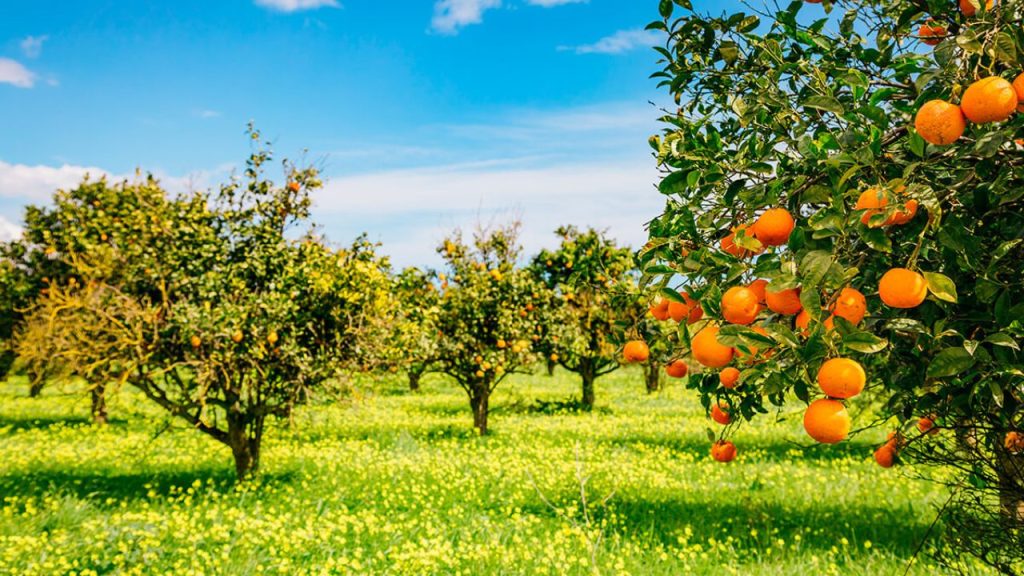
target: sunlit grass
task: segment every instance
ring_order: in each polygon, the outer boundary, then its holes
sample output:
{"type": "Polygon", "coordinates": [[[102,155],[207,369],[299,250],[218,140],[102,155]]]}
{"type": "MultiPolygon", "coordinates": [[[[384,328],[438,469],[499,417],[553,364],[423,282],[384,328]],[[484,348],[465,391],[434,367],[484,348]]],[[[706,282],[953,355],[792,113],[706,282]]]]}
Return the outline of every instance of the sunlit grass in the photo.
{"type": "MultiPolygon", "coordinates": [[[[234,487],[229,450],[169,419],[129,392],[120,394],[111,404],[112,425],[100,429],[88,424],[86,398],[49,389],[41,399],[27,399],[23,382],[0,386],[0,573],[21,574],[259,574],[592,574],[636,574],[902,574],[927,532],[942,494],[938,487],[874,465],[870,457],[876,434],[834,447],[805,448],[798,418],[767,419],[738,431],[739,458],[727,466],[708,458],[707,421],[694,395],[675,384],[659,394],[646,395],[640,372],[629,369],[598,381],[598,409],[591,413],[537,413],[535,401],[561,402],[578,391],[572,375],[520,377],[503,385],[493,402],[492,437],[475,438],[463,391],[439,376],[425,379],[422,394],[407,394],[400,378],[362,379],[350,400],[302,408],[291,425],[272,428],[266,442],[262,480],[244,489],[234,487]],[[581,504],[581,476],[586,478],[587,514],[581,504]]],[[[936,574],[923,554],[908,573],[936,574]]]]}

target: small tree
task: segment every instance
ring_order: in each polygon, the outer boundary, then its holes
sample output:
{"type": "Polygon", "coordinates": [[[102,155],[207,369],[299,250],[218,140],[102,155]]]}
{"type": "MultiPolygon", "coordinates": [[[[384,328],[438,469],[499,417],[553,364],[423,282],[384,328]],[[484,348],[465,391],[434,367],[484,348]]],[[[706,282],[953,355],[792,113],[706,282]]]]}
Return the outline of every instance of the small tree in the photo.
{"type": "Polygon", "coordinates": [[[592,409],[595,399],[595,379],[617,369],[620,365],[612,335],[616,328],[616,324],[626,317],[625,311],[613,296],[613,292],[626,290],[634,281],[629,272],[634,268],[630,249],[619,247],[601,232],[593,229],[582,231],[573,226],[565,226],[555,230],[562,242],[555,251],[543,250],[533,258],[530,270],[548,289],[560,297],[559,309],[565,321],[556,321],[552,327],[558,339],[549,343],[561,366],[581,377],[581,398],[584,408],[592,409]]]}
{"type": "Polygon", "coordinates": [[[679,107],[665,116],[665,133],[650,140],[664,173],[659,189],[669,200],[664,213],[650,223],[652,246],[641,255],[647,280],[661,287],[682,277],[710,318],[684,334],[683,349],[711,368],[736,363],[743,369],[735,390],[723,388],[712,371],[693,381],[707,405],[715,398],[726,398],[736,414],[749,419],[795,397],[810,403],[802,418],[809,436],[824,442],[839,442],[851,428],[843,402],[867,386],[885,401],[884,417],[903,430],[875,454],[880,464],[923,453],[956,470],[950,513],[978,521],[951,523],[956,544],[974,540],[982,545],[962,547],[1005,573],[1019,572],[1024,562],[1024,428],[1024,377],[1021,341],[1024,171],[1019,158],[1024,116],[1016,114],[1024,52],[1019,2],[961,2],[905,0],[767,5],[756,14],[736,13],[713,17],[696,12],[687,0],[662,0],[660,19],[649,26],[667,34],[661,80],[679,107]],[[769,281],[763,300],[749,284],[757,278],[769,281]],[[687,12],[675,19],[677,5],[687,12]]]}
{"type": "Polygon", "coordinates": [[[502,228],[477,230],[471,243],[466,243],[458,231],[446,239],[438,250],[447,265],[448,287],[443,291],[438,312],[438,365],[440,370],[455,379],[467,393],[474,418],[474,425],[482,436],[488,433],[489,400],[492,392],[508,375],[518,372],[526,373],[534,361],[533,336],[541,331],[543,310],[537,306],[544,288],[535,281],[531,274],[516,265],[521,248],[517,242],[519,223],[514,223],[502,228]]]}
{"type": "MultiPolygon", "coordinates": [[[[434,284],[432,275],[414,267],[404,268],[394,279],[392,291],[397,303],[394,317],[388,320],[391,325],[390,337],[388,343],[388,355],[393,366],[400,367],[406,371],[410,390],[419,391],[421,377],[433,368],[438,356],[437,318],[440,298],[439,288],[434,284]]],[[[441,290],[447,289],[447,278],[440,278],[441,290]]]]}
{"type": "Polygon", "coordinates": [[[258,471],[265,422],[269,416],[285,417],[314,390],[334,378],[343,367],[365,353],[362,338],[366,317],[381,314],[389,302],[389,269],[387,260],[376,256],[373,245],[360,238],[349,249],[334,251],[311,233],[294,240],[293,229],[308,219],[309,191],[320,185],[316,170],[284,164],[287,183],[279,187],[263,177],[263,167],[272,158],[266,149],[257,148],[247,163],[244,180],[234,179],[213,195],[198,193],[170,199],[160,191],[161,201],[152,203],[140,219],[148,222],[145,252],[113,246],[108,250],[88,250],[62,260],[88,289],[60,286],[50,292],[62,298],[51,308],[57,313],[46,329],[27,332],[34,338],[45,338],[59,346],[55,357],[78,374],[88,373],[88,361],[99,356],[76,332],[96,318],[109,318],[109,322],[93,322],[87,339],[110,344],[101,356],[127,374],[122,379],[171,413],[231,448],[238,477],[243,480],[258,471]]]}

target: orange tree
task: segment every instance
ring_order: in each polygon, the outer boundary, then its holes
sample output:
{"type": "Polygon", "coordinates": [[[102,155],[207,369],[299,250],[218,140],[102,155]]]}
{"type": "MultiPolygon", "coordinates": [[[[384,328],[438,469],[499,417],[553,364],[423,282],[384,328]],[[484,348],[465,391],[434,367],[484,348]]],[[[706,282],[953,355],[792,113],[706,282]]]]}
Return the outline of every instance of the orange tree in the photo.
{"type": "Polygon", "coordinates": [[[147,222],[136,239],[149,248],[142,254],[116,243],[102,250],[88,250],[61,258],[81,281],[51,288],[45,298],[61,298],[45,330],[30,330],[30,334],[60,345],[54,357],[78,374],[88,374],[88,362],[102,355],[120,370],[121,379],[170,412],[231,449],[240,480],[258,471],[264,427],[268,417],[287,417],[295,406],[338,375],[339,370],[365,353],[362,331],[365,317],[379,314],[389,300],[388,263],[362,238],[349,248],[335,251],[309,232],[296,238],[294,231],[308,219],[309,191],[320,185],[316,171],[285,164],[286,185],[276,185],[262,175],[271,153],[258,147],[247,163],[244,178],[234,179],[214,194],[197,193],[154,202],[141,217],[147,222]],[[88,325],[88,339],[73,334],[88,325]]]}
{"type": "MultiPolygon", "coordinates": [[[[406,370],[410,390],[419,391],[422,376],[433,369],[437,359],[437,318],[440,295],[432,274],[411,266],[402,270],[393,280],[392,293],[396,302],[392,311],[394,317],[386,317],[390,327],[386,354],[392,367],[406,370]]],[[[442,291],[447,288],[447,278],[439,278],[442,291]]]]}
{"type": "MultiPolygon", "coordinates": [[[[652,244],[641,256],[646,281],[660,287],[682,280],[708,316],[684,334],[684,349],[711,370],[691,380],[708,406],[721,400],[734,417],[749,418],[789,401],[789,391],[809,406],[803,421],[810,436],[831,443],[845,437],[851,425],[844,404],[864,383],[885,402],[881,415],[903,429],[883,449],[879,461],[931,455],[963,472],[954,482],[951,509],[963,519],[993,514],[1003,546],[970,546],[970,528],[953,536],[999,569],[1020,561],[1024,545],[1024,480],[1021,437],[1024,375],[1020,350],[1022,299],[1024,163],[1020,162],[1024,117],[1014,113],[1024,92],[1020,3],[980,6],[970,0],[883,0],[815,4],[798,2],[714,17],[695,12],[688,0],[660,0],[661,19],[649,26],[665,33],[663,69],[655,74],[679,107],[664,116],[665,130],[650,140],[664,173],[659,186],[667,201],[665,212],[648,225],[652,244]],[[717,372],[725,367],[742,369],[737,384],[725,389],[717,372]],[[914,426],[923,416],[947,434],[925,435],[914,426]],[[851,359],[846,369],[822,369],[827,359],[851,359]]],[[[715,452],[727,460],[736,451],[718,446],[715,452]]]]}
{"type": "Polygon", "coordinates": [[[518,240],[519,223],[503,227],[477,231],[471,242],[466,242],[458,231],[446,239],[437,250],[445,261],[448,285],[443,290],[437,316],[438,346],[437,369],[451,377],[466,391],[473,414],[474,425],[482,436],[488,433],[489,400],[492,392],[509,375],[517,372],[526,373],[536,360],[534,336],[541,333],[547,310],[537,303],[544,301],[543,288],[528,271],[516,266],[521,249],[518,240]]]}
{"type": "Polygon", "coordinates": [[[558,342],[550,341],[551,351],[558,363],[581,378],[581,400],[584,408],[592,409],[595,398],[595,379],[617,369],[620,365],[615,342],[612,337],[618,323],[625,319],[624,309],[616,304],[622,302],[612,298],[614,292],[623,290],[635,282],[630,274],[634,267],[630,250],[618,246],[601,232],[593,229],[582,231],[573,226],[562,226],[554,232],[561,238],[561,245],[553,251],[543,250],[532,259],[529,269],[541,283],[560,297],[558,311],[564,320],[553,323],[552,328],[558,342]]]}

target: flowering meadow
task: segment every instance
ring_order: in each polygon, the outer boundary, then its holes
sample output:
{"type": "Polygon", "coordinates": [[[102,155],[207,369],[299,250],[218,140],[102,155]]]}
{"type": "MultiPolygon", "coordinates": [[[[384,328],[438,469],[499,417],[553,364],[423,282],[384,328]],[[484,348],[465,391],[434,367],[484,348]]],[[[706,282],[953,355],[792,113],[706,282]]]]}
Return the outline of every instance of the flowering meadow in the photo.
{"type": "MultiPolygon", "coordinates": [[[[478,437],[465,416],[465,393],[446,378],[426,376],[420,393],[408,393],[401,377],[360,377],[341,401],[316,399],[267,436],[265,471],[255,482],[236,484],[228,451],[124,389],[110,398],[110,426],[90,425],[88,400],[71,386],[48,386],[41,398],[27,398],[25,382],[14,378],[0,389],[0,573],[21,575],[86,574],[840,574],[935,574],[925,554],[935,540],[932,522],[945,494],[937,484],[919,478],[912,465],[883,470],[871,460],[879,431],[861,434],[838,446],[811,445],[800,429],[799,412],[760,419],[735,435],[739,456],[727,466],[710,460],[705,429],[711,425],[697,399],[674,380],[662,392],[646,395],[640,369],[626,368],[597,381],[602,399],[592,412],[573,412],[564,402],[578,385],[569,374],[517,376],[495,393],[490,437],[478,437]]],[[[869,419],[868,408],[858,406],[857,418],[869,419]]]]}

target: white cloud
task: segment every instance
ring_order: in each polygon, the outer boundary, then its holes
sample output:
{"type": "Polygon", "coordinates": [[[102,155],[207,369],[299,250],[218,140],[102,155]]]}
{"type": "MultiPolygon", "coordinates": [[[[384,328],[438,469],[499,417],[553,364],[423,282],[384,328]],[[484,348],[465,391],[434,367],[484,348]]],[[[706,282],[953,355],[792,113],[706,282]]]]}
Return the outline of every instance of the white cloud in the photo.
{"type": "Polygon", "coordinates": [[[5,58],[0,58],[0,84],[7,83],[20,88],[29,88],[33,87],[37,78],[35,74],[16,61],[5,58]]]}
{"type": "Polygon", "coordinates": [[[561,46],[558,50],[571,50],[579,54],[620,54],[638,48],[654,46],[661,41],[662,35],[655,31],[638,29],[631,30],[620,30],[591,44],[582,45],[574,47],[561,46]]]}
{"type": "Polygon", "coordinates": [[[22,227],[8,220],[1,215],[0,216],[0,242],[10,241],[21,236],[23,229],[22,227]]]}
{"type": "Polygon", "coordinates": [[[221,112],[215,110],[205,109],[197,110],[193,112],[196,117],[204,119],[208,119],[217,118],[221,116],[221,112]]]}
{"type": "Polygon", "coordinates": [[[590,0],[527,0],[527,4],[544,7],[546,8],[577,3],[588,3],[590,0]]]}
{"type": "Polygon", "coordinates": [[[28,58],[38,58],[41,53],[43,43],[50,38],[46,35],[40,36],[28,36],[20,42],[20,47],[24,55],[28,58]]]}
{"type": "Polygon", "coordinates": [[[255,0],[255,3],[260,6],[283,12],[291,12],[316,9],[324,7],[340,7],[340,4],[335,0],[255,0]]]}
{"type": "Polygon", "coordinates": [[[461,27],[481,22],[484,11],[501,6],[501,0],[438,0],[434,5],[434,14],[432,20],[432,30],[444,34],[456,34],[461,27]]]}
{"type": "Polygon", "coordinates": [[[77,184],[88,174],[97,178],[108,173],[100,168],[76,166],[66,164],[59,167],[54,167],[42,165],[30,166],[22,164],[10,164],[0,160],[0,198],[12,198],[32,202],[39,202],[48,200],[56,190],[70,188],[77,184]]]}

